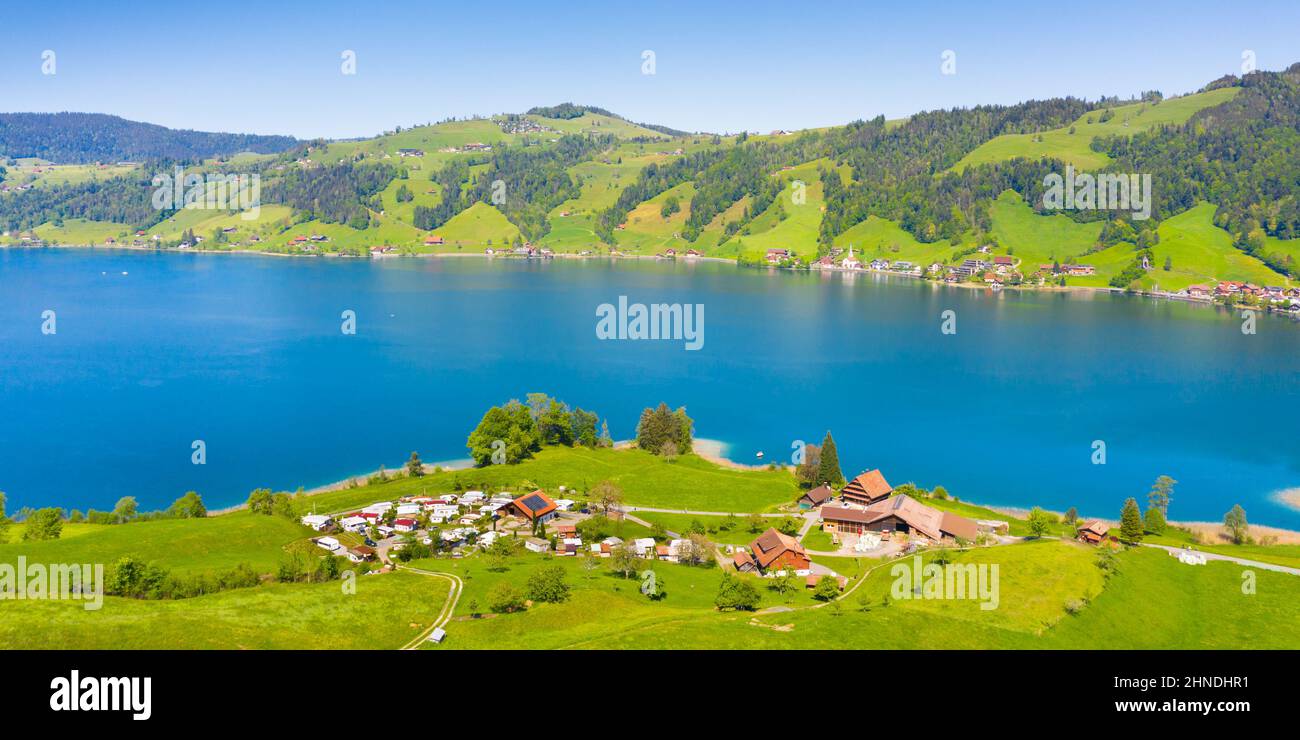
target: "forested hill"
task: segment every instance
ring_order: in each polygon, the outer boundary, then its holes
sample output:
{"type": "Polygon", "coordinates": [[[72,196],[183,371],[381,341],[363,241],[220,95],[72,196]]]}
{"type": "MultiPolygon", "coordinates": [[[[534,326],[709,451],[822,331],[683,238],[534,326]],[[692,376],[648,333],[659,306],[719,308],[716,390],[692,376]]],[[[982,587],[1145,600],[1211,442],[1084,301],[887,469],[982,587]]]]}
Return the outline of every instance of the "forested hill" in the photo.
{"type": "Polygon", "coordinates": [[[0,113],[0,158],[35,158],[68,164],[169,159],[174,160],[195,159],[249,152],[267,154],[288,150],[299,143],[294,137],[220,133],[170,129],[159,125],[127,120],[116,116],[94,113],[61,112],[57,113],[0,113]]]}
{"type": "MultiPolygon", "coordinates": [[[[1290,69],[1219,78],[1194,92],[1167,96],[1158,91],[1089,101],[1072,97],[921,112],[899,121],[878,117],[815,130],[715,135],[638,124],[602,108],[568,103],[533,108],[523,113],[449,120],[350,141],[277,142],[270,153],[196,163],[195,148],[85,157],[111,130],[87,123],[65,128],[82,157],[108,162],[137,159],[138,165],[71,165],[67,152],[45,151],[41,161],[0,158],[0,243],[183,245],[296,253],[540,252],[699,255],[767,264],[775,253],[791,266],[838,258],[851,248],[860,259],[941,275],[978,254],[1009,257],[1011,284],[1179,290],[1220,280],[1300,287],[1300,64],[1290,69]],[[150,200],[152,177],[173,167],[163,159],[187,159],[189,168],[212,175],[235,171],[260,175],[262,207],[254,214],[158,210],[150,200]],[[1147,178],[1143,207],[1062,207],[1046,201],[1048,182],[1068,172],[1147,178]]],[[[258,148],[265,138],[194,134],[150,127],[169,134],[214,137],[229,151],[258,148]]]]}

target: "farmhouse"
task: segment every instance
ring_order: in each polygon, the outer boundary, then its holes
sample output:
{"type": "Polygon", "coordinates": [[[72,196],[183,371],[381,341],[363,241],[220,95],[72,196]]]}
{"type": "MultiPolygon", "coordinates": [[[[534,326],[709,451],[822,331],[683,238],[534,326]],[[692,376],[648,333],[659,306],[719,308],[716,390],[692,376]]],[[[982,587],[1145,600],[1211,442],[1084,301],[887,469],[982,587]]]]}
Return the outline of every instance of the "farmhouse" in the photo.
{"type": "Polygon", "coordinates": [[[820,510],[824,530],[831,533],[859,535],[869,532],[876,533],[896,532],[915,537],[920,536],[937,543],[947,538],[954,539],[975,540],[978,534],[978,524],[964,517],[927,506],[904,494],[879,501],[863,509],[838,506],[825,506],[820,510]]]}
{"type": "Polygon", "coordinates": [[[423,157],[425,154],[424,150],[413,148],[401,148],[397,151],[400,157],[423,157]]]}
{"type": "Polygon", "coordinates": [[[544,524],[557,516],[556,503],[540,490],[538,490],[513,500],[509,507],[510,512],[534,523],[540,522],[544,524]]]}
{"type": "Polygon", "coordinates": [[[834,491],[828,486],[824,484],[803,494],[798,500],[798,505],[801,510],[813,509],[826,503],[832,499],[834,495],[834,491]]]}
{"type": "Polygon", "coordinates": [[[852,504],[867,506],[888,497],[893,489],[877,468],[861,474],[848,483],[841,491],[841,500],[846,504],[852,504]]]}
{"type": "Polygon", "coordinates": [[[773,264],[778,263],[791,257],[790,251],[788,249],[780,248],[769,248],[766,253],[766,261],[773,264]]]}
{"type": "Polygon", "coordinates": [[[766,573],[789,569],[794,571],[807,570],[811,564],[805,550],[796,539],[770,527],[750,544],[750,548],[756,568],[761,572],[766,573]]]}
{"type": "Polygon", "coordinates": [[[1101,542],[1105,539],[1110,526],[1099,520],[1093,520],[1079,529],[1077,533],[1077,538],[1081,541],[1092,544],[1096,544],[1101,542]]]}
{"type": "Polygon", "coordinates": [[[445,239],[441,236],[434,235],[424,238],[424,245],[441,245],[445,244],[445,239]]]}

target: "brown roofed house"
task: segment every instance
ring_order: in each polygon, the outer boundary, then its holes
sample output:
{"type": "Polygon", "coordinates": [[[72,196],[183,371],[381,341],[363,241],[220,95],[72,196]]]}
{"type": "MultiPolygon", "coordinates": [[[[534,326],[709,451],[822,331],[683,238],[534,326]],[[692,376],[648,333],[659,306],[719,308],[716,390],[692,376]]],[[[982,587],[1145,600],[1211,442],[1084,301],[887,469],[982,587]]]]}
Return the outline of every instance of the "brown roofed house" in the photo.
{"type": "Polygon", "coordinates": [[[878,501],[864,510],[837,506],[824,506],[820,511],[825,530],[846,534],[861,534],[865,532],[898,532],[916,536],[922,536],[936,542],[941,542],[946,538],[974,540],[978,534],[978,526],[975,521],[925,505],[905,494],[878,501]]]}
{"type": "Polygon", "coordinates": [[[773,528],[769,528],[751,543],[750,548],[753,554],[753,558],[759,570],[765,572],[772,570],[801,570],[809,568],[810,562],[805,550],[797,540],[773,528]]]}
{"type": "Polygon", "coordinates": [[[815,508],[824,504],[831,500],[834,495],[834,491],[828,486],[824,484],[803,494],[798,500],[799,509],[810,509],[815,508]]]}
{"type": "Polygon", "coordinates": [[[509,506],[511,512],[532,522],[540,521],[545,522],[556,516],[557,504],[539,489],[530,494],[526,494],[515,499],[509,506]]]}
{"type": "Polygon", "coordinates": [[[1096,544],[1101,542],[1105,539],[1110,526],[1099,520],[1093,520],[1079,529],[1077,533],[1077,538],[1082,541],[1092,544],[1096,544]]]}
{"type": "Polygon", "coordinates": [[[867,506],[888,497],[893,489],[878,469],[874,469],[861,474],[847,484],[841,491],[841,500],[845,503],[867,506]]]}
{"type": "Polygon", "coordinates": [[[753,559],[747,552],[741,551],[737,551],[733,556],[733,565],[738,572],[753,572],[757,567],[753,559]]]}

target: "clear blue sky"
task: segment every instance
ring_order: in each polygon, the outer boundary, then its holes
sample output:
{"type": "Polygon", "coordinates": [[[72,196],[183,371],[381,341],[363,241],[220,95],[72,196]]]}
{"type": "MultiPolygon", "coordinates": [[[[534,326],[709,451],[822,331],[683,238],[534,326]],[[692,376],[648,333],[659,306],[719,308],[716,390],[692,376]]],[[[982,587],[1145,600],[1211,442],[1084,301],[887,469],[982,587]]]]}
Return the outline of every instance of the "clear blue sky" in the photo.
{"type": "Polygon", "coordinates": [[[216,3],[139,2],[8,3],[0,26],[0,111],[100,111],[179,128],[334,137],[368,136],[393,128],[458,116],[514,111],[566,101],[602,106],[634,120],[707,131],[790,129],[834,124],[881,114],[894,119],[920,110],[1068,95],[1092,98],[1158,89],[1168,94],[1187,92],[1224,73],[1239,73],[1243,50],[1254,50],[1260,69],[1278,69],[1300,60],[1300,4],[1292,0],[1231,3],[1196,0],[1144,2],[891,2],[590,2],[388,2],[245,3],[240,0],[216,3]],[[340,74],[341,52],[351,49],[357,54],[357,75],[340,74]],[[940,54],[956,51],[957,75],[940,75],[940,54]],[[656,75],[641,74],[643,49],[656,52],[656,75]],[[41,54],[55,51],[56,75],[41,74],[41,54]]]}

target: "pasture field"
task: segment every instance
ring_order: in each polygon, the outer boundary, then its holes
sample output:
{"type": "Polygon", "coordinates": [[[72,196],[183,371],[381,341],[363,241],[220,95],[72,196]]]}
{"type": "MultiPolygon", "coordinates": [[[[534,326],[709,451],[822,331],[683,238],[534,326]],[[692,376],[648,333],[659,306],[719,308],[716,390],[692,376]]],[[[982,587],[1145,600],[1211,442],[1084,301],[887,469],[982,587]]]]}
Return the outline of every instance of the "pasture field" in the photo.
{"type": "Polygon", "coordinates": [[[1093,140],[1101,136],[1128,136],[1160,126],[1185,123],[1195,112],[1227,102],[1239,92],[1239,88],[1221,88],[1214,90],[1167,99],[1157,104],[1139,102],[1108,108],[1113,115],[1108,121],[1101,121],[1102,111],[1088,112],[1069,126],[1030,134],[1004,134],[987,141],[957,162],[953,169],[959,172],[970,166],[1009,160],[1015,158],[1055,158],[1084,170],[1097,170],[1109,163],[1109,157],[1091,148],[1093,140]]]}
{"type": "Polygon", "coordinates": [[[344,594],[339,581],[311,584],[270,584],[179,600],[149,601],[106,596],[100,610],[88,612],[80,601],[0,601],[0,646],[18,646],[34,649],[216,649],[233,650],[256,649],[290,650],[313,649],[396,649],[418,635],[438,614],[449,592],[447,580],[399,572],[357,577],[355,594],[344,594]]]}

